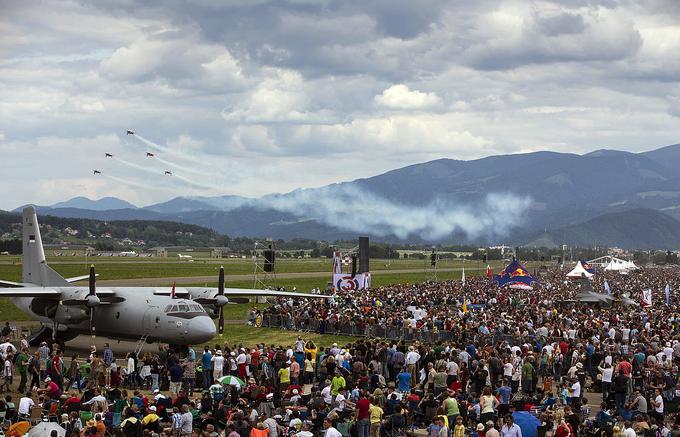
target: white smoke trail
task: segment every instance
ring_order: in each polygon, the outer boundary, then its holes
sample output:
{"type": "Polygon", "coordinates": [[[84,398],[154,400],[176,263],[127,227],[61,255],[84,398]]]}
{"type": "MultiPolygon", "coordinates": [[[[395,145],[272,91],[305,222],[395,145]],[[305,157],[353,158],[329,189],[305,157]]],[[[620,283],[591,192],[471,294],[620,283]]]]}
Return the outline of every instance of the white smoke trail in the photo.
{"type": "Polygon", "coordinates": [[[117,156],[114,156],[113,159],[118,162],[124,165],[146,173],[152,174],[157,176],[159,175],[159,171],[153,169],[136,163],[125,160],[117,156]]]}
{"type": "Polygon", "coordinates": [[[205,175],[207,170],[200,170],[180,165],[162,158],[155,154],[151,159],[155,159],[170,168],[174,170],[179,170],[185,172],[192,173],[198,175],[205,175]]]}
{"type": "Polygon", "coordinates": [[[148,188],[148,185],[145,185],[132,180],[120,178],[115,176],[109,175],[105,173],[100,174],[108,179],[112,180],[119,183],[137,188],[146,189],[148,188]]]}
{"type": "Polygon", "coordinates": [[[170,148],[156,143],[138,134],[133,135],[143,143],[154,149],[163,153],[173,155],[178,157],[184,160],[191,161],[202,166],[206,164],[200,161],[199,159],[189,154],[184,153],[170,148]]]}
{"type": "Polygon", "coordinates": [[[496,193],[487,195],[484,200],[476,204],[462,205],[439,199],[423,206],[416,206],[400,204],[355,187],[343,185],[318,189],[300,190],[284,195],[268,196],[266,200],[258,203],[260,208],[271,208],[292,214],[298,217],[314,218],[320,222],[341,229],[381,236],[393,235],[401,239],[416,235],[426,240],[438,240],[448,236],[455,232],[462,232],[472,239],[482,236],[489,238],[503,236],[520,223],[531,203],[531,198],[507,194],[496,193]]]}

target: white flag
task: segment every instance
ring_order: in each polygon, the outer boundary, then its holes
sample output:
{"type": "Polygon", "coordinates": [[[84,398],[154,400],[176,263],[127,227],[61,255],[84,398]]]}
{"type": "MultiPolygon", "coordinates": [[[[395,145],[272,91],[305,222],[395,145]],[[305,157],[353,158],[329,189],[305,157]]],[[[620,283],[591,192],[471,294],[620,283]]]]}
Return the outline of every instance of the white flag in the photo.
{"type": "Polygon", "coordinates": [[[669,306],[670,304],[670,287],[668,283],[665,288],[665,293],[666,305],[669,306]]]}
{"type": "Polygon", "coordinates": [[[644,307],[648,307],[652,306],[652,291],[651,289],[647,289],[642,291],[642,298],[641,305],[644,307]]]}
{"type": "Polygon", "coordinates": [[[463,267],[461,279],[462,284],[465,284],[466,281],[464,268],[463,267]]]}
{"type": "Polygon", "coordinates": [[[611,295],[611,290],[607,281],[605,279],[604,284],[604,289],[608,295],[611,295]]]}

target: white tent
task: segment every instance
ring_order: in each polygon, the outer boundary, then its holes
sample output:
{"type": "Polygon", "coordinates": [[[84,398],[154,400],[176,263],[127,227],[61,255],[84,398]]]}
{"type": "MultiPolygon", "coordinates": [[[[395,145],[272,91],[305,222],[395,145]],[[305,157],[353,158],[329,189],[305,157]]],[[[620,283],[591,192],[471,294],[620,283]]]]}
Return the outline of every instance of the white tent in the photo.
{"type": "Polygon", "coordinates": [[[633,262],[627,261],[612,257],[610,262],[604,267],[605,270],[610,271],[623,271],[627,272],[628,271],[637,269],[637,266],[633,262]]]}
{"type": "Polygon", "coordinates": [[[577,264],[574,269],[569,272],[566,276],[570,278],[579,278],[583,277],[590,278],[594,275],[590,273],[585,269],[580,261],[578,261],[577,264]]]}

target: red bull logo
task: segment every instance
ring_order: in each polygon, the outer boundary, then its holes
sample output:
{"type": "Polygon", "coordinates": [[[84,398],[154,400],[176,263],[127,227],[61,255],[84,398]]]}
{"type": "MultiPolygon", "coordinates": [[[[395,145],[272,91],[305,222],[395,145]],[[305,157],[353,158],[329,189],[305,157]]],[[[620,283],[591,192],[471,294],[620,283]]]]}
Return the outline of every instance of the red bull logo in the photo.
{"type": "Polygon", "coordinates": [[[531,275],[525,270],[521,268],[517,268],[516,270],[511,273],[510,272],[510,277],[515,277],[522,276],[520,277],[529,276],[531,275]]]}

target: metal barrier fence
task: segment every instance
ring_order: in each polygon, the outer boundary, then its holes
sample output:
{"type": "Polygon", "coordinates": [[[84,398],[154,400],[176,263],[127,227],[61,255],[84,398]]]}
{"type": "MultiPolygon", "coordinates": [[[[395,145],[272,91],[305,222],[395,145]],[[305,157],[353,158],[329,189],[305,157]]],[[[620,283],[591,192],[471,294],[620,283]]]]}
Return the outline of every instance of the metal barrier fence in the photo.
{"type": "MultiPolygon", "coordinates": [[[[430,342],[443,341],[464,341],[478,345],[490,342],[495,343],[505,341],[511,345],[520,345],[528,342],[533,344],[538,338],[532,335],[521,337],[495,333],[485,335],[481,333],[472,333],[468,331],[463,333],[446,330],[427,330],[397,326],[389,326],[336,322],[328,322],[315,319],[299,319],[267,314],[262,316],[262,322],[261,327],[313,332],[323,334],[328,334],[363,337],[383,338],[389,340],[398,340],[430,342]]],[[[561,341],[562,338],[542,338],[544,342],[561,341]]]]}

